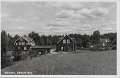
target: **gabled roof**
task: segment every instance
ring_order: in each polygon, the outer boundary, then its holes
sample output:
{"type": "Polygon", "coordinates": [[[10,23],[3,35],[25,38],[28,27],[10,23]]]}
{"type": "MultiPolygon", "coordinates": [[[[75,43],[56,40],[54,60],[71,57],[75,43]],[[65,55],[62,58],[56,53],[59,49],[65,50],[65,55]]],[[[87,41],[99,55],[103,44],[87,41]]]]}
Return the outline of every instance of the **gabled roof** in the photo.
{"type": "Polygon", "coordinates": [[[34,42],[32,38],[21,36],[23,37],[18,38],[15,42],[14,45],[16,42],[17,41],[22,38],[23,39],[24,39],[29,43],[27,44],[31,44],[31,42],[35,43],[34,42]]]}
{"type": "Polygon", "coordinates": [[[31,42],[34,40],[32,38],[26,37],[21,37],[24,38],[26,41],[31,42]]]}
{"type": "Polygon", "coordinates": [[[66,35],[60,39],[57,43],[58,43],[66,37],[66,36],[70,39],[75,43],[77,42],[73,39],[75,38],[72,38],[67,35],[66,35]]]}
{"type": "Polygon", "coordinates": [[[76,43],[78,42],[74,39],[76,38],[71,38],[73,42],[74,41],[76,43]]]}

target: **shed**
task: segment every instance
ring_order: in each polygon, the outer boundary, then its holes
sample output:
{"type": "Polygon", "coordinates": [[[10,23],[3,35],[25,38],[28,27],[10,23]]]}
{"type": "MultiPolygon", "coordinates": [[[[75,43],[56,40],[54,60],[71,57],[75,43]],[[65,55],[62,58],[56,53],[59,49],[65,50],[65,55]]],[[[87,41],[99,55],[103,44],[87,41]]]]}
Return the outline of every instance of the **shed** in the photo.
{"type": "Polygon", "coordinates": [[[38,53],[41,52],[41,54],[50,53],[51,46],[34,46],[30,48],[34,51],[37,50],[38,53]]]}

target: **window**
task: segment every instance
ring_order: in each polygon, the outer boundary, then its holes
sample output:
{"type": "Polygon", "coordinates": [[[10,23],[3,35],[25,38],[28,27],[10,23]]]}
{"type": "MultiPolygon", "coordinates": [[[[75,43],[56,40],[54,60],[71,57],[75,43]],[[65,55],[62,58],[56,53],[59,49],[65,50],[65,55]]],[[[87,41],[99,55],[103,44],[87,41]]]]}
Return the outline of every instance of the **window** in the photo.
{"type": "Polygon", "coordinates": [[[18,45],[18,43],[15,44],[18,45]]]}
{"type": "Polygon", "coordinates": [[[66,43],[66,40],[64,38],[63,43],[66,43]]]}
{"type": "Polygon", "coordinates": [[[25,42],[22,42],[22,45],[25,45],[25,42]]]}
{"type": "Polygon", "coordinates": [[[67,43],[70,43],[70,39],[69,40],[68,38],[67,43]]]}
{"type": "Polygon", "coordinates": [[[28,43],[25,44],[28,45],[28,43]]]}
{"type": "Polygon", "coordinates": [[[61,50],[63,50],[63,47],[61,47],[61,50]]]}
{"type": "Polygon", "coordinates": [[[24,47],[24,50],[27,50],[27,47],[24,47]]]}
{"type": "Polygon", "coordinates": [[[19,45],[21,45],[21,42],[19,42],[19,45]]]}

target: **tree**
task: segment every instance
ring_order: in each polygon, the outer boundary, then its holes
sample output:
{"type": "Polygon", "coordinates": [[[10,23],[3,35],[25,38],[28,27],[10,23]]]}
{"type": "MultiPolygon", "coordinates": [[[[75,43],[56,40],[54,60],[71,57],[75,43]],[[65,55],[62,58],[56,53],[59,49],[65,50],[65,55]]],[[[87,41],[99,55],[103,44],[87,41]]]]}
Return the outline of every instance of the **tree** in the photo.
{"type": "Polygon", "coordinates": [[[102,35],[106,37],[111,41],[109,42],[111,42],[117,39],[117,33],[109,33],[102,35]]]}
{"type": "Polygon", "coordinates": [[[81,48],[82,42],[83,41],[79,38],[76,39],[77,43],[77,47],[81,48]]]}
{"type": "Polygon", "coordinates": [[[14,50],[14,39],[9,33],[8,35],[8,40],[9,50],[14,50]]]}
{"type": "Polygon", "coordinates": [[[10,62],[6,55],[7,51],[8,51],[8,47],[9,41],[7,33],[4,31],[2,31],[1,34],[1,68],[3,68],[11,64],[10,63],[10,62]]]}
{"type": "Polygon", "coordinates": [[[40,45],[40,38],[39,34],[33,31],[27,35],[29,36],[29,37],[33,39],[36,45],[40,45]]]}
{"type": "Polygon", "coordinates": [[[6,52],[6,46],[8,42],[7,39],[8,41],[7,37],[7,33],[4,31],[2,31],[1,34],[1,56],[5,56],[4,55],[6,52]]]}
{"type": "Polygon", "coordinates": [[[100,41],[100,33],[98,29],[97,31],[95,31],[93,32],[92,41],[93,44],[98,44],[100,41]]]}
{"type": "Polygon", "coordinates": [[[17,34],[17,35],[14,36],[14,39],[16,40],[21,37],[17,34]]]}
{"type": "Polygon", "coordinates": [[[89,35],[86,35],[86,34],[82,36],[82,45],[84,48],[88,48],[89,46],[90,39],[89,35]]]}
{"type": "Polygon", "coordinates": [[[42,35],[40,38],[40,42],[41,40],[40,45],[42,45],[43,46],[47,44],[46,41],[47,39],[45,35],[42,35]]]}

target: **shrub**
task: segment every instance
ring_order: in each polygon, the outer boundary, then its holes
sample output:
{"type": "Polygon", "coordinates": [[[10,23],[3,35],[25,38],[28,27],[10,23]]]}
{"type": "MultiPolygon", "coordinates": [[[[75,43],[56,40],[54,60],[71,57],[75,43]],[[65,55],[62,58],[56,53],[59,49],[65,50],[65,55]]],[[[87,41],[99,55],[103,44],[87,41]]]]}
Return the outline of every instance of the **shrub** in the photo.
{"type": "Polygon", "coordinates": [[[12,60],[11,62],[10,58],[5,55],[2,57],[1,58],[1,68],[2,68],[12,65],[12,60]]]}
{"type": "Polygon", "coordinates": [[[95,51],[99,50],[100,46],[101,45],[97,44],[95,45],[91,45],[93,46],[89,48],[89,50],[94,51],[95,51]]]}
{"type": "Polygon", "coordinates": [[[111,49],[114,50],[118,49],[117,48],[116,45],[113,45],[111,49]]]}

